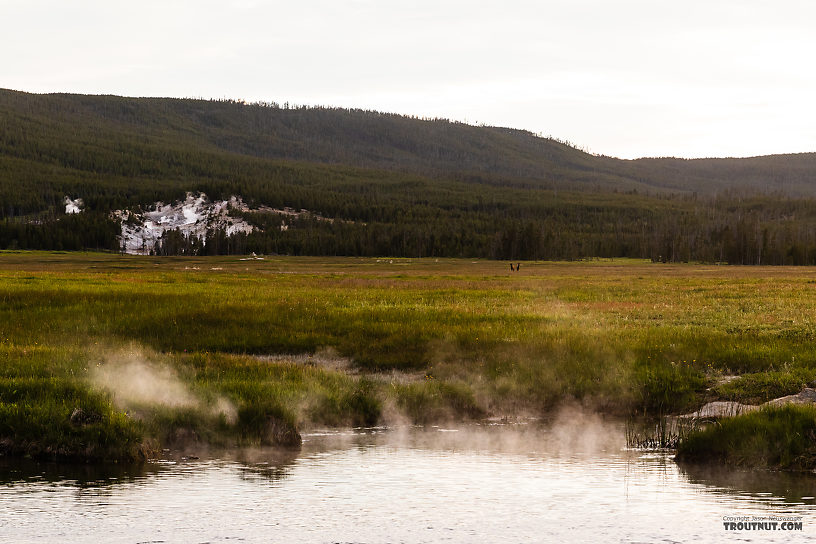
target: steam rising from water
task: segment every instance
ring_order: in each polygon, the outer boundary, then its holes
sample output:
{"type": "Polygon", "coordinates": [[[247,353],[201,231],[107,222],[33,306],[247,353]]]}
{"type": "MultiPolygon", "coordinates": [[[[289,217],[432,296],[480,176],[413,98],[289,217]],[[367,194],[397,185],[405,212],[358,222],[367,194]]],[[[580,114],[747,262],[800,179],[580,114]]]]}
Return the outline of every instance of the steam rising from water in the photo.
{"type": "MultiPolygon", "coordinates": [[[[463,447],[477,450],[516,452],[546,451],[552,454],[569,455],[589,455],[620,450],[626,443],[624,430],[620,424],[606,420],[597,413],[575,402],[564,404],[547,420],[521,419],[524,424],[508,426],[512,431],[499,434],[488,432],[492,424],[463,425],[451,414],[451,433],[445,433],[443,428],[432,426],[427,430],[439,430],[423,436],[427,446],[457,449],[463,447]]],[[[162,362],[162,355],[137,347],[108,351],[99,354],[99,364],[90,372],[90,381],[96,387],[108,391],[119,408],[137,412],[152,407],[161,406],[173,409],[188,409],[213,417],[223,414],[229,424],[237,420],[237,410],[229,400],[220,396],[204,395],[193,390],[170,365],[162,362]]],[[[405,434],[406,441],[417,429],[392,396],[383,399],[381,421],[389,428],[390,440],[405,434]]],[[[302,418],[306,406],[299,406],[297,411],[302,418]]]]}
{"type": "Polygon", "coordinates": [[[592,457],[620,452],[625,447],[625,428],[621,422],[608,419],[575,403],[561,406],[552,419],[545,420],[524,418],[516,420],[495,420],[465,423],[452,421],[448,424],[420,426],[409,424],[390,424],[386,427],[371,428],[365,435],[346,429],[333,429],[313,430],[304,434],[304,451],[311,451],[311,446],[341,450],[360,445],[364,441],[412,449],[458,452],[479,452],[492,455],[515,455],[534,458],[542,456],[571,458],[592,457]]]}
{"type": "Polygon", "coordinates": [[[223,414],[228,422],[234,423],[237,416],[236,407],[228,400],[220,396],[209,402],[192,391],[189,386],[182,381],[171,367],[157,362],[142,350],[136,349],[127,349],[103,355],[102,362],[92,369],[90,376],[91,383],[95,386],[106,390],[112,394],[114,402],[120,409],[135,409],[158,405],[180,409],[193,409],[212,416],[223,414]]]}
{"type": "Polygon", "coordinates": [[[578,404],[563,404],[557,412],[550,428],[550,450],[562,453],[579,454],[593,454],[605,451],[619,451],[625,443],[625,437],[620,425],[616,425],[604,420],[598,413],[586,410],[578,404]]]}

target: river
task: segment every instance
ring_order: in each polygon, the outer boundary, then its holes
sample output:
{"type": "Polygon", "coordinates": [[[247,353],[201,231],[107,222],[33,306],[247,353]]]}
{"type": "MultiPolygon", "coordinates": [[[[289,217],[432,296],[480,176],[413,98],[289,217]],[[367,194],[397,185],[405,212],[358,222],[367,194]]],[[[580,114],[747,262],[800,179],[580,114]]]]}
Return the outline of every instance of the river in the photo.
{"type": "Polygon", "coordinates": [[[363,542],[368,543],[473,542],[801,542],[816,539],[816,477],[754,471],[717,471],[677,466],[668,453],[633,451],[619,447],[620,433],[601,436],[575,425],[570,433],[534,424],[326,431],[305,434],[303,447],[299,452],[265,449],[222,452],[166,453],[166,459],[137,467],[62,465],[0,458],[0,541],[19,543],[108,543],[363,542]],[[723,523],[744,521],[763,517],[764,529],[726,528],[723,523]],[[781,523],[800,523],[783,532],[781,523]]]}

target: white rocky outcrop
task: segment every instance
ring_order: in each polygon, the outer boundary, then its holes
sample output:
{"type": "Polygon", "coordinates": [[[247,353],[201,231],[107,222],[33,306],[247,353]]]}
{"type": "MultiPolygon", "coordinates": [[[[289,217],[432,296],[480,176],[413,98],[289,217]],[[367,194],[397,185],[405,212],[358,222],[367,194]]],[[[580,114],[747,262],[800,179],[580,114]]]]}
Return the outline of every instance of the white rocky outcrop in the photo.
{"type": "MultiPolygon", "coordinates": [[[[229,200],[210,201],[206,194],[187,192],[185,200],[169,204],[157,202],[147,211],[117,210],[111,214],[113,218],[121,221],[120,247],[124,253],[147,255],[158,248],[160,239],[167,231],[178,230],[184,235],[205,242],[207,233],[216,230],[223,230],[228,237],[238,233],[250,233],[257,229],[241,218],[232,216],[228,213],[232,210],[279,215],[281,219],[280,231],[284,232],[288,230],[291,223],[303,218],[332,223],[334,220],[304,209],[296,210],[290,207],[278,208],[263,206],[252,208],[245,203],[240,196],[231,196],[229,200]]],[[[72,201],[81,205],[82,201],[72,201]]]]}
{"type": "Polygon", "coordinates": [[[81,212],[84,205],[83,199],[79,198],[75,199],[71,199],[69,196],[65,196],[64,201],[66,214],[76,214],[81,212]]]}
{"type": "Polygon", "coordinates": [[[149,211],[139,212],[127,210],[118,210],[112,213],[114,218],[121,220],[121,234],[120,241],[122,250],[129,254],[150,254],[157,246],[164,233],[171,230],[178,230],[187,237],[192,237],[204,242],[209,231],[223,229],[228,236],[238,233],[251,233],[255,228],[241,218],[228,215],[231,209],[249,211],[249,207],[238,197],[233,196],[228,200],[211,202],[204,193],[187,193],[186,200],[168,204],[157,202],[149,211]]]}

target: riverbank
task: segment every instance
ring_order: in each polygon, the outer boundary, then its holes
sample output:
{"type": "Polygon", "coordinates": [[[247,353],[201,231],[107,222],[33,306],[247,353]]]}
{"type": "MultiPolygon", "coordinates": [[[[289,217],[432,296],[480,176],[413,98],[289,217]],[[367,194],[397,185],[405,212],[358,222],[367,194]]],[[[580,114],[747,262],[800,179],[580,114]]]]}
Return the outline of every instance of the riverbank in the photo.
{"type": "Polygon", "coordinates": [[[632,414],[652,416],[685,413],[717,399],[749,403],[795,393],[816,378],[816,347],[809,340],[816,330],[816,318],[810,316],[816,295],[810,269],[651,264],[643,261],[600,261],[565,263],[524,263],[516,273],[504,262],[474,260],[313,258],[273,257],[156,258],[98,254],[2,252],[0,260],[0,449],[10,454],[95,459],[133,459],[184,441],[224,444],[296,444],[296,432],[320,426],[355,426],[472,420],[488,417],[545,416],[566,402],[624,418],[632,414]]]}
{"type": "Polygon", "coordinates": [[[816,467],[816,405],[789,404],[781,406],[768,406],[746,414],[720,419],[717,424],[689,433],[679,445],[676,458],[679,463],[706,463],[726,465],[731,467],[768,468],[803,471],[813,471],[816,467]]]}

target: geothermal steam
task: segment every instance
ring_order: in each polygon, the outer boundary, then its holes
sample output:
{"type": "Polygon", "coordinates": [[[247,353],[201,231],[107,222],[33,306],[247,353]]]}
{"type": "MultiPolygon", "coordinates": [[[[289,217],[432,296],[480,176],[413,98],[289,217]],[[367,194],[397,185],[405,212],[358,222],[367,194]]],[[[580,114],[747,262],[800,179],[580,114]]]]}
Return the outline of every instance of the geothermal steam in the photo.
{"type": "Polygon", "coordinates": [[[235,408],[226,398],[218,397],[210,402],[195,394],[177,375],[171,367],[156,362],[141,350],[134,349],[120,351],[103,356],[102,362],[92,369],[90,377],[92,384],[111,393],[115,404],[122,409],[135,409],[158,405],[178,409],[193,409],[209,415],[217,416],[222,413],[228,422],[233,423],[238,415],[235,408]]]}

